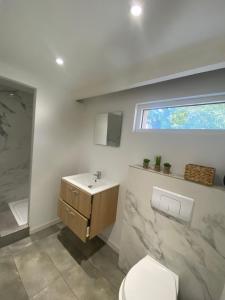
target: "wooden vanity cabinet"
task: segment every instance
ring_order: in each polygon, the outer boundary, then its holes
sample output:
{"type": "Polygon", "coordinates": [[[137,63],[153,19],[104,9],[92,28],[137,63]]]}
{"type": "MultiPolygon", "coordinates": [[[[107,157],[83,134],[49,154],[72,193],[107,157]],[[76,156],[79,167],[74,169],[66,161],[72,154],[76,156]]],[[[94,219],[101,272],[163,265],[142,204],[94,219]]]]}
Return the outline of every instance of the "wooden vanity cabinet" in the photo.
{"type": "Polygon", "coordinates": [[[60,196],[58,206],[58,215],[64,224],[68,227],[84,242],[92,238],[103,231],[107,227],[115,222],[116,216],[118,197],[119,186],[113,187],[101,192],[94,195],[91,195],[68,182],[62,179],[61,185],[60,196]]]}

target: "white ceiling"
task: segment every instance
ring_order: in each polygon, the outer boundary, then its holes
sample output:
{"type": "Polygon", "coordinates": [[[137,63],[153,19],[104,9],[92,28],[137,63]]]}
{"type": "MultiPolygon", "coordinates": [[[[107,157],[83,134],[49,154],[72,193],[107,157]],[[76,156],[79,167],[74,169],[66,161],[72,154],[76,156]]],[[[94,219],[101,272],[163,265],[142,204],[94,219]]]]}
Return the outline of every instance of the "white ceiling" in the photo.
{"type": "Polygon", "coordinates": [[[129,14],[131,1],[125,0],[0,0],[0,61],[33,73],[62,87],[72,90],[75,98],[82,98],[120,90],[143,84],[151,79],[225,61],[225,0],[150,0],[142,1],[145,13],[137,20],[129,14]],[[65,65],[61,68],[54,63],[57,56],[64,57],[65,65]]]}

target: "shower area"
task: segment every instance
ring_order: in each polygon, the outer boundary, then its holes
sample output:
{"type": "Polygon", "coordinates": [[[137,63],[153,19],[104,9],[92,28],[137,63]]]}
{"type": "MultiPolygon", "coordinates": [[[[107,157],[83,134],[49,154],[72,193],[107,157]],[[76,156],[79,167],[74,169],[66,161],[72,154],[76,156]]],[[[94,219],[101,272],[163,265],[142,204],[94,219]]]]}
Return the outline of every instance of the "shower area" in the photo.
{"type": "Polygon", "coordinates": [[[34,102],[34,90],[30,88],[8,80],[0,78],[0,247],[1,241],[4,237],[17,234],[23,230],[29,233],[29,206],[30,188],[31,166],[32,137],[34,102]]]}

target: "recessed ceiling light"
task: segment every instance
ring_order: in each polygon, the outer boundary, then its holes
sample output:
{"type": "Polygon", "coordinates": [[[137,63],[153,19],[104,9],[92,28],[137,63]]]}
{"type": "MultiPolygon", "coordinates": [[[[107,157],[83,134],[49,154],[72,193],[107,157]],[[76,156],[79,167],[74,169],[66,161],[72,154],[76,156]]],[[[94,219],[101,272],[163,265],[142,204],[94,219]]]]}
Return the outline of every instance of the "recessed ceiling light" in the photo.
{"type": "Polygon", "coordinates": [[[14,96],[14,93],[10,93],[10,96],[14,96]]]}
{"type": "Polygon", "coordinates": [[[132,15],[136,17],[140,16],[142,13],[142,6],[139,4],[134,4],[136,5],[132,5],[131,10],[130,10],[132,15]]]}
{"type": "Polygon", "coordinates": [[[57,58],[56,59],[56,63],[59,65],[63,65],[64,63],[63,59],[59,57],[57,58]]]}

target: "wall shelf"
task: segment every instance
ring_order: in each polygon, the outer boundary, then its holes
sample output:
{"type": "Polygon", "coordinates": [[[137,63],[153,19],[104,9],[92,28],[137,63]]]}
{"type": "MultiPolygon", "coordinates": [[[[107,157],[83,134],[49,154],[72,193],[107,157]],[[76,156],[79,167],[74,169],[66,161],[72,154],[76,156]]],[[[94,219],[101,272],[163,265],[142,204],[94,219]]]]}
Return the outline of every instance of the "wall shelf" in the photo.
{"type": "Polygon", "coordinates": [[[207,188],[219,190],[225,191],[225,187],[223,186],[213,185],[215,186],[208,186],[201,184],[186,180],[185,180],[183,175],[173,174],[174,173],[168,174],[166,174],[161,171],[155,171],[152,166],[147,169],[142,167],[144,166],[140,165],[130,165],[131,168],[134,168],[142,170],[142,171],[154,173],[159,175],[168,177],[176,179],[185,181],[186,182],[199,185],[207,188]]]}

